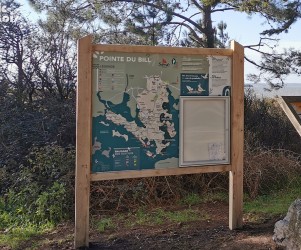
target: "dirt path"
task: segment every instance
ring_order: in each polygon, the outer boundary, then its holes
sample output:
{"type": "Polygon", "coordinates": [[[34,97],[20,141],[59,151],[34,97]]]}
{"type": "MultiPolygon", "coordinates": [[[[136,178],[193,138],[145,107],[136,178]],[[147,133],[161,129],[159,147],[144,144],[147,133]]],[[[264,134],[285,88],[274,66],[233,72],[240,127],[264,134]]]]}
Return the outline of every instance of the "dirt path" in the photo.
{"type": "MultiPolygon", "coordinates": [[[[163,224],[154,226],[139,226],[129,229],[121,225],[116,229],[102,233],[92,231],[90,237],[90,249],[94,250],[98,249],[107,250],[132,250],[141,249],[150,250],[203,249],[210,249],[217,250],[221,249],[238,250],[267,250],[278,249],[272,239],[274,224],[279,218],[270,219],[261,224],[245,221],[242,229],[230,231],[228,228],[228,205],[220,203],[211,203],[209,204],[203,204],[197,209],[203,209],[210,215],[210,219],[195,222],[163,224]]],[[[74,224],[70,223],[61,225],[54,230],[24,243],[19,249],[32,249],[32,246],[39,246],[33,249],[73,249],[73,242],[74,224]]]]}
{"type": "Polygon", "coordinates": [[[254,249],[260,250],[267,249],[276,249],[276,247],[271,237],[272,237],[273,225],[270,223],[259,226],[246,226],[241,230],[230,231],[224,226],[205,229],[198,229],[196,225],[185,227],[152,230],[152,232],[142,232],[139,230],[134,230],[121,237],[114,237],[112,240],[101,236],[98,242],[91,243],[91,249],[149,249],[167,249],[237,249],[241,250],[254,249]]]}
{"type": "Polygon", "coordinates": [[[232,231],[228,229],[228,206],[225,204],[205,204],[199,209],[204,209],[211,215],[209,220],[188,223],[168,224],[152,227],[138,227],[131,230],[121,230],[117,232],[107,232],[103,234],[93,234],[90,249],[101,249],[114,250],[120,249],[127,250],[145,249],[149,250],[190,249],[212,249],[217,250],[221,249],[258,250],[278,249],[272,239],[274,225],[278,218],[268,220],[260,224],[245,222],[242,229],[232,231]]]}

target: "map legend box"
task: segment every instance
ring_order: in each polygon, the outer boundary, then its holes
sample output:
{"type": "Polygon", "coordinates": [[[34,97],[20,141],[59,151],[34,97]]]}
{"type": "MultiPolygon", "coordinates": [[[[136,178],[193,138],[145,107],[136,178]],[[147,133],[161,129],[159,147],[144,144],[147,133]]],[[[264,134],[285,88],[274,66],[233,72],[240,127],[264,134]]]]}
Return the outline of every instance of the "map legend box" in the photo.
{"type": "Polygon", "coordinates": [[[127,148],[114,148],[113,159],[114,157],[114,170],[138,170],[140,167],[140,148],[138,147],[129,147],[127,148]]]}

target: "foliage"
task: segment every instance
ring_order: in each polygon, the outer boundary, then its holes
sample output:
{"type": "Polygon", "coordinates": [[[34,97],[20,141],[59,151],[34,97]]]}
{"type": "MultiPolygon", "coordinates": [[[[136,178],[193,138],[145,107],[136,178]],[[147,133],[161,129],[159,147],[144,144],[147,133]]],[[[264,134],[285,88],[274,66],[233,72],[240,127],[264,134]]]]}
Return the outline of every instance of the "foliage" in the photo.
{"type": "Polygon", "coordinates": [[[38,25],[39,35],[39,53],[43,56],[35,66],[35,72],[37,76],[36,85],[39,93],[46,95],[56,96],[61,99],[68,99],[74,95],[77,73],[77,65],[76,42],[79,38],[81,33],[80,28],[76,26],[65,17],[63,18],[59,18],[55,16],[51,16],[45,21],[39,21],[38,25]]]}
{"type": "Polygon", "coordinates": [[[0,114],[3,122],[0,123],[0,194],[1,204],[0,209],[1,229],[24,227],[25,232],[27,226],[34,225],[40,227],[48,223],[55,224],[70,217],[73,210],[74,199],[73,188],[74,184],[75,140],[75,93],[76,63],[75,42],[78,32],[68,33],[72,28],[60,20],[52,20],[52,25],[56,25],[56,29],[51,28],[42,22],[34,25],[24,18],[18,9],[19,5],[9,0],[12,12],[17,18],[10,22],[1,25],[0,30],[0,114]]]}
{"type": "Polygon", "coordinates": [[[60,222],[64,219],[70,218],[70,213],[73,209],[74,200],[73,199],[73,181],[74,151],[70,150],[68,151],[55,145],[50,145],[35,150],[29,155],[27,168],[23,165],[19,172],[15,172],[10,178],[10,186],[6,194],[1,197],[0,215],[2,219],[1,228],[6,228],[12,226],[21,226],[29,223],[33,223],[37,225],[42,225],[49,222],[55,224],[60,222]]]}
{"type": "MultiPolygon", "coordinates": [[[[28,167],[27,157],[35,147],[41,147],[55,143],[60,146],[67,147],[75,144],[75,88],[76,70],[75,59],[76,55],[73,40],[77,33],[72,35],[67,33],[68,27],[62,22],[52,23],[57,29],[51,29],[42,23],[33,25],[19,13],[19,5],[12,1],[5,1],[17,18],[0,26],[0,115],[3,122],[0,123],[0,156],[1,173],[10,176],[19,171],[23,166],[28,167]]],[[[0,195],[8,188],[14,180],[3,178],[0,184],[0,195]]]]}
{"type": "Polygon", "coordinates": [[[115,230],[119,227],[120,223],[129,228],[132,228],[138,226],[154,226],[162,224],[179,223],[185,223],[193,221],[200,221],[209,219],[209,215],[200,210],[196,208],[184,208],[180,210],[176,210],[159,208],[146,209],[145,207],[141,207],[135,211],[128,213],[120,213],[117,215],[107,215],[102,218],[94,217],[94,226],[98,231],[103,232],[107,230],[115,230]]]}
{"type": "Polygon", "coordinates": [[[114,225],[111,218],[104,218],[100,220],[97,223],[97,229],[99,232],[103,232],[108,229],[110,229],[114,227],[114,225]]]}
{"type": "Polygon", "coordinates": [[[134,8],[133,12],[126,21],[125,24],[126,29],[131,33],[136,34],[144,39],[145,44],[155,45],[159,44],[162,39],[164,39],[164,33],[166,33],[169,31],[164,27],[163,23],[169,22],[172,17],[168,14],[166,15],[162,13],[157,9],[151,6],[146,6],[142,9],[134,8]]]}
{"type": "MultiPolygon", "coordinates": [[[[5,248],[10,247],[10,249],[20,249],[20,246],[25,243],[24,242],[40,235],[44,232],[53,229],[53,225],[46,224],[42,226],[38,226],[35,224],[29,224],[27,225],[19,226],[11,228],[10,229],[9,231],[3,234],[0,234],[0,248],[3,247],[5,248]]],[[[33,248],[36,246],[32,245],[31,247],[33,248]]]]}
{"type": "Polygon", "coordinates": [[[199,203],[202,201],[201,197],[195,193],[191,193],[193,194],[190,194],[185,197],[181,200],[181,204],[182,203],[189,206],[190,207],[199,203]]]}
{"type": "Polygon", "coordinates": [[[251,198],[255,198],[260,194],[265,194],[283,188],[295,179],[301,172],[300,158],[301,142],[298,134],[283,112],[275,99],[263,98],[257,98],[254,93],[248,92],[245,96],[245,138],[244,161],[244,182],[245,190],[251,198]]]}
{"type": "MultiPolygon", "coordinates": [[[[33,223],[37,225],[48,223],[48,222],[55,223],[61,222],[63,219],[67,218],[68,211],[66,205],[66,192],[64,186],[55,182],[53,186],[39,194],[37,191],[33,190],[34,186],[32,184],[29,189],[24,189],[17,193],[11,190],[6,196],[4,202],[4,206],[0,211],[2,219],[3,219],[1,227],[4,228],[8,227],[12,225],[19,226],[30,223],[33,223]]],[[[40,187],[36,187],[37,189],[40,187]]]]}
{"type": "Polygon", "coordinates": [[[272,29],[265,30],[261,33],[270,35],[280,33],[288,29],[290,25],[296,21],[299,16],[299,12],[300,5],[299,1],[260,1],[256,0],[244,1],[239,0],[223,1],[210,1],[206,0],[198,1],[182,1],[182,2],[170,0],[154,1],[143,1],[137,0],[133,1],[119,0],[89,1],[80,2],[76,1],[66,1],[57,2],[52,0],[45,1],[31,0],[32,5],[40,9],[47,10],[50,15],[57,13],[64,7],[64,15],[71,15],[77,12],[77,18],[82,19],[88,15],[84,14],[89,11],[93,13],[89,14],[90,19],[84,20],[94,21],[101,20],[108,24],[124,26],[124,32],[132,32],[137,33],[141,32],[145,35],[154,31],[159,32],[164,27],[168,27],[165,36],[172,36],[179,32],[186,30],[193,35],[196,42],[202,47],[214,47],[214,28],[212,25],[212,14],[232,10],[244,12],[251,14],[258,13],[267,19],[272,29]]]}
{"type": "MultiPolygon", "coordinates": [[[[230,38],[226,31],[227,25],[225,21],[217,23],[216,16],[222,12],[229,12],[229,17],[235,11],[245,13],[249,16],[258,15],[264,19],[267,27],[259,33],[260,37],[258,44],[244,44],[244,47],[262,55],[262,60],[259,62],[247,57],[245,59],[260,69],[262,74],[260,77],[253,75],[252,78],[263,79],[273,87],[283,87],[283,80],[287,74],[301,71],[299,63],[291,59],[290,52],[274,52],[277,45],[277,35],[288,32],[289,28],[300,18],[301,4],[299,0],[282,1],[278,0],[267,1],[251,0],[246,1],[238,0],[217,0],[185,1],[169,0],[151,1],[135,0],[131,1],[125,0],[112,0],[60,1],[49,0],[45,1],[37,0],[29,0],[38,10],[45,10],[49,16],[64,17],[73,17],[74,22],[81,21],[85,30],[93,30],[95,35],[95,41],[104,43],[162,45],[167,45],[193,47],[218,47],[222,48],[226,47],[230,38]],[[263,48],[270,48],[267,50],[263,51],[263,48]]],[[[300,55],[300,51],[292,50],[292,54],[300,55]]]]}
{"type": "Polygon", "coordinates": [[[195,202],[194,200],[194,194],[198,195],[203,194],[209,191],[217,191],[226,190],[228,186],[228,181],[226,173],[220,173],[218,174],[200,174],[177,176],[156,177],[136,179],[119,180],[96,182],[92,182],[91,187],[91,213],[97,213],[98,211],[107,210],[126,211],[135,209],[141,206],[157,206],[170,205],[181,201],[187,204],[195,202]]]}
{"type": "Polygon", "coordinates": [[[6,1],[6,6],[10,6],[11,14],[16,16],[13,21],[1,23],[0,30],[0,84],[5,83],[9,87],[11,95],[13,96],[19,105],[50,96],[62,99],[68,99],[74,95],[76,80],[76,41],[82,34],[81,29],[71,22],[66,18],[54,16],[48,17],[47,21],[40,21],[34,24],[25,18],[19,10],[20,5],[15,3],[15,1],[6,1]]]}
{"type": "Polygon", "coordinates": [[[18,11],[19,5],[14,2],[5,1],[6,6],[10,6],[15,16],[15,21],[5,22],[1,22],[0,31],[0,82],[3,82],[9,86],[12,91],[11,92],[15,97],[18,104],[20,104],[26,101],[32,100],[32,96],[34,92],[34,64],[32,57],[37,54],[34,48],[36,44],[32,39],[31,41],[30,31],[33,27],[18,11]]]}
{"type": "Polygon", "coordinates": [[[64,219],[67,218],[69,211],[68,211],[66,206],[65,205],[66,195],[66,191],[63,185],[58,183],[59,182],[54,182],[53,186],[48,190],[50,191],[43,191],[38,197],[35,203],[37,207],[36,209],[36,213],[37,221],[41,221],[45,220],[45,218],[50,221],[56,223],[60,222],[64,219]]]}
{"type": "Polygon", "coordinates": [[[301,161],[299,154],[293,154],[292,152],[283,150],[267,150],[262,148],[258,148],[250,151],[245,151],[244,178],[244,183],[245,191],[250,197],[254,199],[259,195],[272,193],[285,187],[291,183],[295,183],[296,179],[300,176],[301,172],[301,161]]]}
{"type": "MultiPolygon", "coordinates": [[[[6,172],[8,176],[10,176],[21,171],[22,166],[28,166],[29,163],[27,159],[32,151],[36,150],[36,148],[54,144],[68,148],[68,145],[74,145],[75,141],[75,107],[73,100],[59,100],[55,98],[49,98],[45,100],[37,101],[31,104],[25,104],[21,106],[16,105],[11,98],[7,97],[4,99],[0,100],[0,114],[5,122],[0,124],[0,138],[1,142],[0,147],[0,152],[1,156],[0,163],[1,169],[6,172]]],[[[0,182],[0,194],[9,186],[11,182],[15,183],[16,177],[12,180],[9,178],[0,182]]]]}
{"type": "Polygon", "coordinates": [[[300,178],[293,180],[286,186],[284,188],[269,194],[264,194],[259,196],[255,199],[251,199],[247,195],[244,202],[244,212],[246,215],[247,220],[255,221],[259,221],[264,220],[271,217],[271,216],[282,215],[282,216],[286,214],[289,206],[295,199],[300,198],[301,182],[300,178]]]}
{"type": "Polygon", "coordinates": [[[245,139],[246,151],[258,148],[269,149],[283,149],[292,151],[296,153],[299,153],[301,149],[301,142],[298,134],[280,107],[276,99],[266,98],[258,98],[252,91],[248,91],[245,96],[244,103],[244,111],[245,119],[244,123],[245,127],[245,139]]]}

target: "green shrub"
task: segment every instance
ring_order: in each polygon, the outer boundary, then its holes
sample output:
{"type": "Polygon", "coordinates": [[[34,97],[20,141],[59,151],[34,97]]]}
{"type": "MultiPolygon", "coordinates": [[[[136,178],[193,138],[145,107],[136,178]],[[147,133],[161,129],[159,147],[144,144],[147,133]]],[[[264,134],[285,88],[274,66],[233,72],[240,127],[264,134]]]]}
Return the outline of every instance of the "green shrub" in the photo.
{"type": "Polygon", "coordinates": [[[0,94],[0,115],[1,119],[0,128],[0,169],[5,169],[7,174],[3,179],[0,172],[0,195],[6,193],[9,188],[14,185],[14,181],[18,178],[22,167],[29,167],[28,157],[32,152],[40,149],[44,149],[44,147],[56,145],[67,150],[70,146],[74,148],[75,142],[75,98],[61,100],[51,96],[47,98],[36,98],[33,102],[20,104],[16,102],[8,90],[0,94]]]}
{"type": "Polygon", "coordinates": [[[18,193],[11,191],[7,194],[7,200],[1,199],[0,214],[1,221],[0,226],[2,228],[12,225],[18,226],[30,223],[40,224],[44,224],[49,222],[55,224],[60,222],[64,219],[68,218],[69,214],[68,206],[65,201],[66,199],[66,191],[64,185],[57,182],[54,182],[53,186],[39,194],[35,189],[30,189],[34,187],[33,185],[27,189],[24,189],[18,193]]]}
{"type": "Polygon", "coordinates": [[[39,148],[33,148],[31,153],[27,156],[27,165],[22,165],[19,172],[14,173],[12,180],[11,186],[7,192],[1,197],[0,216],[3,216],[6,222],[2,226],[14,224],[15,225],[21,225],[25,223],[58,223],[64,219],[69,218],[73,216],[74,198],[73,190],[74,182],[74,162],[75,152],[72,148],[66,149],[54,144],[39,148]]]}
{"type": "Polygon", "coordinates": [[[115,225],[114,224],[111,218],[105,218],[101,219],[101,220],[97,222],[97,229],[99,232],[103,232],[107,229],[114,228],[115,225]]]}
{"type": "Polygon", "coordinates": [[[35,211],[37,221],[48,221],[54,223],[58,223],[62,221],[64,219],[68,217],[69,210],[67,205],[65,202],[66,198],[66,191],[64,185],[57,182],[54,182],[53,186],[48,190],[42,192],[38,197],[35,203],[36,207],[36,213],[35,211]]]}

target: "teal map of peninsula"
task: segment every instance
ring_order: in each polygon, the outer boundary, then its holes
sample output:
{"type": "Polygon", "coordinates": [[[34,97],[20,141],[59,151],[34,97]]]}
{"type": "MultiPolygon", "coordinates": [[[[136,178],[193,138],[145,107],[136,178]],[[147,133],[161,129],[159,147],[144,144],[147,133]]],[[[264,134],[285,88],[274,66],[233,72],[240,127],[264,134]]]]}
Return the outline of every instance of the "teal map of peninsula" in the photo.
{"type": "Polygon", "coordinates": [[[209,71],[209,57],[154,54],[106,52],[96,52],[93,56],[93,83],[92,110],[93,114],[92,121],[92,172],[174,168],[179,166],[179,98],[184,87],[183,84],[195,85],[203,95],[209,95],[209,81],[208,77],[209,71]],[[200,77],[200,82],[189,82],[188,79],[196,79],[200,77]]]}

